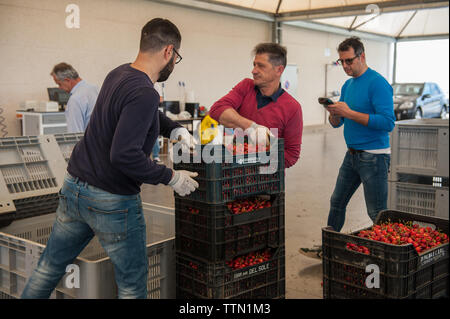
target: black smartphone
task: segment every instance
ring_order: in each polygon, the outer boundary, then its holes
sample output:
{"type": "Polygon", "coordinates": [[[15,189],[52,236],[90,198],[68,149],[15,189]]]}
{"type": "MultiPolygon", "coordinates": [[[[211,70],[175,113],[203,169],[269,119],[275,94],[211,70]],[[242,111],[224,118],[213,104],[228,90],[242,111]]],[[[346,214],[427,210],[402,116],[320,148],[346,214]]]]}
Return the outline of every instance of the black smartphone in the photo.
{"type": "Polygon", "coordinates": [[[331,99],[323,97],[319,97],[321,98],[318,98],[318,102],[324,106],[328,106],[329,105],[334,104],[334,103],[331,99]]]}

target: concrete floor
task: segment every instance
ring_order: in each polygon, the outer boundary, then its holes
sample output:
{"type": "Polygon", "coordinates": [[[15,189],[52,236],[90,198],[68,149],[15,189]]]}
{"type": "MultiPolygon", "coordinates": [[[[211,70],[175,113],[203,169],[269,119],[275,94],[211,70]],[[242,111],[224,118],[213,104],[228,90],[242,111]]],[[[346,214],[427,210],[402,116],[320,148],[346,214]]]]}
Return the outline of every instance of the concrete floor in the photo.
{"type": "MultiPolygon", "coordinates": [[[[329,200],[334,187],[338,172],[346,151],[342,128],[334,129],[327,125],[322,126],[313,126],[304,128],[300,159],[295,165],[286,171],[285,209],[286,219],[285,223],[286,267],[286,299],[321,299],[323,295],[321,284],[322,280],[322,262],[318,259],[310,258],[299,253],[299,248],[321,244],[321,228],[326,226],[329,207],[329,200]]],[[[349,232],[361,229],[371,225],[371,221],[367,215],[362,187],[361,186],[350,201],[347,211],[347,218],[342,232],[349,232]]],[[[142,198],[144,202],[170,207],[174,207],[173,190],[167,186],[156,186],[144,184],[142,188],[142,198]]],[[[161,159],[170,166],[167,156],[162,155],[161,159]]]]}

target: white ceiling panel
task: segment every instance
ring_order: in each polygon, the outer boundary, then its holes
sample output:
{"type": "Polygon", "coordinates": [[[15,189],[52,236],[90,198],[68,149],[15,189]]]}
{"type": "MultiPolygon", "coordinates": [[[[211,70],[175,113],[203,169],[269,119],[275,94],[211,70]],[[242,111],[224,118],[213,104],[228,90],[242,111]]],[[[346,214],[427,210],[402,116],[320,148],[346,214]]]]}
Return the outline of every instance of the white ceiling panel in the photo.
{"type": "Polygon", "coordinates": [[[396,37],[407,23],[414,13],[414,11],[404,11],[406,12],[390,13],[382,14],[365,24],[357,28],[360,31],[362,31],[381,34],[396,37]]]}
{"type": "Polygon", "coordinates": [[[323,24],[349,29],[366,32],[396,37],[423,37],[428,35],[449,34],[448,8],[435,9],[413,10],[391,13],[383,13],[377,16],[373,15],[366,15],[358,16],[355,21],[355,17],[347,17],[320,19],[316,19],[311,21],[323,24]]]}
{"type": "Polygon", "coordinates": [[[320,23],[335,26],[343,28],[347,28],[346,29],[350,27],[355,18],[356,17],[350,16],[346,17],[340,17],[324,19],[319,19],[311,20],[318,23],[320,23]]]}
{"type": "Polygon", "coordinates": [[[440,9],[418,11],[410,24],[406,27],[401,36],[413,36],[431,34],[449,34],[449,7],[440,9]]]}
{"type": "Polygon", "coordinates": [[[299,25],[306,25],[308,22],[347,29],[347,30],[386,36],[393,39],[418,37],[423,38],[430,37],[449,37],[449,2],[441,0],[314,0],[199,0],[152,0],[160,2],[170,3],[213,11],[269,21],[275,20],[288,23],[295,22],[299,25]]]}
{"type": "Polygon", "coordinates": [[[282,13],[297,11],[314,10],[328,8],[343,7],[351,5],[360,5],[364,4],[368,5],[377,2],[385,2],[390,0],[375,1],[373,0],[311,0],[301,1],[297,0],[283,0],[279,12],[282,13]]]}
{"type": "Polygon", "coordinates": [[[278,1],[270,0],[225,0],[223,1],[212,1],[215,2],[220,3],[228,5],[236,6],[250,9],[272,13],[276,12],[277,4],[278,6],[278,1]]]}

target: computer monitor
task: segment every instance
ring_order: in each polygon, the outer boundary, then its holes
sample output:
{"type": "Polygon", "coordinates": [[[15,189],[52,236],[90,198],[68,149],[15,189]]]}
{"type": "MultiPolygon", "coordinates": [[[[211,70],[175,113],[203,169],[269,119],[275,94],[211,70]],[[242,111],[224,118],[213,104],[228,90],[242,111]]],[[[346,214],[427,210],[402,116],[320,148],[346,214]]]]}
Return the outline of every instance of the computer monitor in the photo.
{"type": "Polygon", "coordinates": [[[49,99],[51,101],[57,101],[60,106],[60,110],[64,110],[64,105],[66,105],[68,101],[70,96],[69,93],[68,93],[61,89],[57,88],[47,88],[49,99]]]}
{"type": "Polygon", "coordinates": [[[193,118],[195,114],[195,112],[196,108],[198,112],[199,107],[199,103],[194,103],[186,102],[185,105],[185,111],[186,111],[190,113],[193,118]]]}
{"type": "Polygon", "coordinates": [[[165,114],[168,110],[169,111],[174,114],[179,114],[180,112],[180,105],[179,101],[163,101],[162,104],[164,111],[165,114]]]}

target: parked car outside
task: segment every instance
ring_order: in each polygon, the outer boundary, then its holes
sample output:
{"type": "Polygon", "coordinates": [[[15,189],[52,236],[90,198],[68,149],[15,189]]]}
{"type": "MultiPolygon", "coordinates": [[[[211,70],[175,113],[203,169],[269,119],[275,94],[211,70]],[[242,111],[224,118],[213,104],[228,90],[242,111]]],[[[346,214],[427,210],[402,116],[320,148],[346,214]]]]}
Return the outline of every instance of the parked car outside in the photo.
{"type": "Polygon", "coordinates": [[[392,84],[394,97],[394,109],[397,120],[439,117],[443,119],[447,119],[448,107],[449,106],[448,97],[436,83],[430,82],[426,82],[422,83],[396,83],[392,84]]]}

